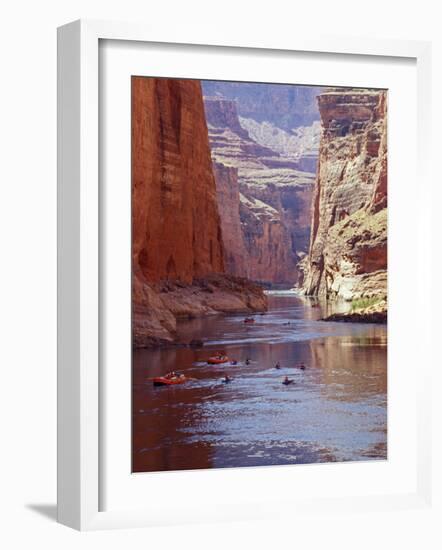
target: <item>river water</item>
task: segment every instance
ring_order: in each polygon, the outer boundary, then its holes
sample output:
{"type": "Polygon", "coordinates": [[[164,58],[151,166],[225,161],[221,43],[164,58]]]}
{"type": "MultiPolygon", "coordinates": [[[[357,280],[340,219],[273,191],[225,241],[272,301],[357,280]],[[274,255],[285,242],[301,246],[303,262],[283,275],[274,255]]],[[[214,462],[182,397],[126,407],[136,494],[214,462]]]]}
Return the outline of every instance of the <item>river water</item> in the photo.
{"type": "Polygon", "coordinates": [[[325,304],[287,292],[269,293],[269,311],[264,315],[255,315],[254,325],[243,324],[244,315],[220,315],[179,322],[179,338],[185,342],[198,338],[204,339],[205,345],[201,349],[183,348],[147,350],[136,350],[133,355],[133,472],[172,470],[387,459],[387,325],[322,322],[318,320],[326,314],[347,308],[346,304],[325,304]],[[153,387],[151,378],[171,371],[177,370],[192,378],[184,384],[170,387],[153,387]],[[217,350],[223,350],[237,365],[208,366],[205,360],[217,350]],[[286,387],[281,382],[286,375],[295,381],[286,387]],[[233,380],[225,385],[221,379],[227,373],[233,380]],[[301,363],[307,367],[304,371],[294,367],[301,363]],[[279,361],[281,369],[274,368],[279,361]]]}

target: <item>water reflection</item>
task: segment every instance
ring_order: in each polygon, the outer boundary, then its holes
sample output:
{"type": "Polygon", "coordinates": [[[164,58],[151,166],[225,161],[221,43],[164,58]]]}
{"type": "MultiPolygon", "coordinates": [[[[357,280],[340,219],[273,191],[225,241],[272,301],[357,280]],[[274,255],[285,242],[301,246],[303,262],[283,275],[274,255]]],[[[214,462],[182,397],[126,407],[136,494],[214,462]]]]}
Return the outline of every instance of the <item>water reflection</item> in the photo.
{"type": "Polygon", "coordinates": [[[291,295],[271,295],[269,312],[265,315],[256,315],[254,326],[244,325],[242,316],[216,316],[182,322],[179,328],[180,340],[187,342],[194,338],[202,338],[206,344],[200,350],[186,347],[163,350],[140,350],[133,353],[133,471],[148,471],[321,462],[386,458],[387,386],[387,333],[386,326],[317,322],[324,315],[348,306],[344,304],[320,304],[313,308],[311,301],[291,295]],[[181,386],[153,388],[150,378],[172,370],[179,370],[194,379],[181,386]],[[224,350],[238,365],[208,366],[205,361],[216,350],[224,350]],[[287,374],[295,383],[285,387],[281,382],[287,374]],[[226,373],[233,378],[231,384],[223,384],[221,379],[226,373]],[[307,365],[304,371],[294,367],[300,363],[307,365]],[[277,362],[282,369],[274,369],[277,362]]]}

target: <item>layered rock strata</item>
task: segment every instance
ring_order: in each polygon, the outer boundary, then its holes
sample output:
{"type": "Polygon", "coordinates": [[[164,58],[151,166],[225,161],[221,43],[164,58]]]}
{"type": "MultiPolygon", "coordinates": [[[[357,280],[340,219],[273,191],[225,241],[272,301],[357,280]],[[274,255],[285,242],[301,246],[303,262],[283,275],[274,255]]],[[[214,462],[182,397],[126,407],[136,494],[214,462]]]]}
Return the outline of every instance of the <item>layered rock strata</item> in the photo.
{"type": "Polygon", "coordinates": [[[132,192],[133,342],[137,346],[174,341],[177,316],[226,311],[265,308],[265,297],[259,289],[246,281],[234,280],[224,275],[225,269],[222,233],[201,88],[199,81],[133,77],[132,82],[132,192]],[[217,282],[209,292],[206,287],[214,276],[217,282]],[[168,285],[174,285],[173,295],[167,290],[168,285]]]}
{"type": "Polygon", "coordinates": [[[260,282],[283,283],[290,284],[295,277],[296,265],[294,253],[291,247],[291,238],[289,230],[285,224],[279,211],[268,204],[252,196],[248,197],[242,194],[240,198],[240,216],[243,228],[243,237],[247,254],[246,273],[249,278],[260,282]]]}
{"type": "Polygon", "coordinates": [[[239,115],[244,118],[252,119],[258,122],[268,122],[283,130],[290,131],[301,126],[309,126],[318,119],[316,98],[321,92],[321,88],[316,86],[309,86],[278,84],[264,84],[236,82],[207,81],[202,81],[204,96],[220,96],[235,101],[239,115]]]}
{"type": "Polygon", "coordinates": [[[387,96],[385,91],[336,89],[328,91],[318,97],[322,128],[318,173],[314,191],[310,248],[308,256],[300,266],[304,274],[301,282],[302,290],[305,294],[329,297],[339,297],[349,300],[362,297],[386,297],[387,293],[387,96]]]}
{"type": "Polygon", "coordinates": [[[294,160],[256,142],[240,124],[236,102],[222,97],[204,97],[216,183],[222,209],[220,213],[225,249],[225,262],[230,273],[265,283],[294,285],[297,278],[297,261],[308,250],[309,236],[311,192],[315,174],[296,170],[297,164],[294,160]],[[238,196],[240,208],[236,206],[238,196]]]}
{"type": "Polygon", "coordinates": [[[297,164],[294,160],[283,156],[278,152],[259,143],[250,137],[249,132],[241,126],[238,115],[236,102],[220,97],[210,97],[204,96],[206,117],[210,133],[210,143],[212,152],[216,152],[215,158],[227,166],[236,166],[240,164],[243,169],[259,169],[276,167],[283,168],[296,168],[297,164]]]}
{"type": "Polygon", "coordinates": [[[266,202],[253,196],[253,193],[247,192],[247,196],[240,191],[237,168],[214,162],[214,170],[220,207],[220,215],[224,246],[224,257],[227,272],[238,276],[265,283],[270,281],[285,282],[289,283],[293,280],[296,269],[296,264],[291,246],[291,235],[278,209],[266,202]]]}
{"type": "Polygon", "coordinates": [[[240,117],[240,125],[247,130],[250,137],[255,141],[261,145],[269,148],[278,153],[283,157],[291,160],[295,162],[295,167],[299,170],[315,173],[319,152],[319,145],[321,130],[320,122],[316,121],[311,125],[307,127],[301,126],[288,132],[266,121],[259,123],[252,119],[248,119],[240,117]]]}

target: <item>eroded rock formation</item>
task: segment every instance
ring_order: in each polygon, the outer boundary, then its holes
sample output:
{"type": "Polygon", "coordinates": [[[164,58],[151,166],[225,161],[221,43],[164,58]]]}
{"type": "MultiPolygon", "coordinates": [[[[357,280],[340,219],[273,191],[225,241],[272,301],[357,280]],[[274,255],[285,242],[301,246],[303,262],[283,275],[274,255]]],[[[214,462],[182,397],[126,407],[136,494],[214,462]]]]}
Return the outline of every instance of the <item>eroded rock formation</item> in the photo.
{"type": "Polygon", "coordinates": [[[221,221],[225,248],[225,262],[230,272],[259,282],[293,285],[297,279],[297,262],[308,249],[309,237],[311,193],[314,181],[314,173],[298,171],[297,162],[288,156],[256,142],[240,124],[236,101],[217,96],[213,97],[205,96],[205,105],[212,157],[215,169],[215,177],[219,195],[222,199],[221,221]],[[234,205],[239,196],[240,209],[234,205]]]}
{"type": "Polygon", "coordinates": [[[278,127],[271,123],[266,121],[259,123],[252,119],[248,119],[240,117],[240,125],[247,130],[250,137],[255,141],[261,145],[269,148],[278,153],[283,157],[291,160],[295,162],[295,167],[300,170],[315,173],[317,161],[319,153],[319,145],[321,130],[321,126],[319,121],[315,121],[309,126],[301,126],[292,130],[289,132],[278,127]]]}
{"type": "Polygon", "coordinates": [[[265,309],[266,301],[261,289],[244,281],[235,280],[224,275],[224,249],[201,87],[199,81],[133,77],[132,83],[132,237],[133,291],[133,340],[136,347],[174,340],[176,317],[221,311],[265,309]]]}
{"type": "Polygon", "coordinates": [[[384,91],[334,89],[326,92],[318,97],[322,128],[318,173],[314,190],[311,236],[309,255],[302,263],[304,274],[302,289],[307,294],[329,297],[341,297],[348,300],[372,296],[387,297],[387,97],[384,91]]]}
{"type": "Polygon", "coordinates": [[[296,278],[296,269],[295,254],[291,247],[291,235],[279,211],[267,203],[251,195],[249,198],[241,193],[240,202],[240,213],[243,229],[243,233],[247,255],[247,273],[249,278],[263,282],[280,283],[289,285],[296,278]]]}
{"type": "Polygon", "coordinates": [[[316,97],[322,92],[320,87],[286,85],[287,84],[261,84],[237,82],[202,81],[205,96],[221,96],[236,102],[239,116],[261,122],[268,122],[283,130],[290,131],[301,126],[308,126],[318,119],[316,97]]]}

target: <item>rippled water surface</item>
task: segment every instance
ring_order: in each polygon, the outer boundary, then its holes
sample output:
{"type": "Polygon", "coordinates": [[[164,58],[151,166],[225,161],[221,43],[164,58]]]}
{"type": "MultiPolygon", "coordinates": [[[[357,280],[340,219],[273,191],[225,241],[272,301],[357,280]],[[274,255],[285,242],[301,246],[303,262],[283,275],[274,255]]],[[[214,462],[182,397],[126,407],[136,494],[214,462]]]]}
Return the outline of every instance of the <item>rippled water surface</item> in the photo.
{"type": "Polygon", "coordinates": [[[181,322],[179,326],[180,338],[185,342],[198,338],[204,339],[205,346],[199,349],[183,348],[134,351],[133,359],[133,472],[170,470],[384,459],[387,453],[387,330],[385,325],[322,322],[317,320],[340,305],[325,306],[289,293],[272,293],[269,297],[269,311],[264,315],[255,315],[255,325],[243,324],[244,315],[215,316],[181,322]],[[151,378],[171,371],[178,370],[193,379],[181,385],[170,387],[153,387],[151,378]],[[208,366],[205,360],[217,350],[223,350],[237,365],[208,366]],[[285,387],[282,381],[286,375],[295,382],[285,387]],[[221,379],[227,373],[232,379],[231,383],[224,384],[221,379]],[[307,365],[304,371],[294,367],[301,363],[307,365]],[[282,366],[280,370],[274,369],[277,362],[282,366]]]}

